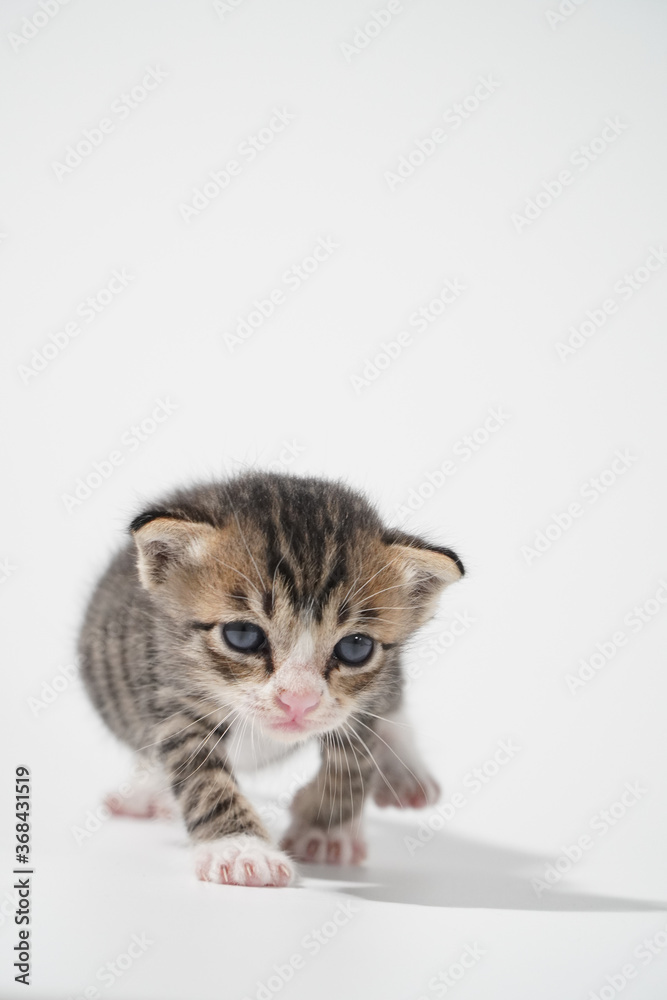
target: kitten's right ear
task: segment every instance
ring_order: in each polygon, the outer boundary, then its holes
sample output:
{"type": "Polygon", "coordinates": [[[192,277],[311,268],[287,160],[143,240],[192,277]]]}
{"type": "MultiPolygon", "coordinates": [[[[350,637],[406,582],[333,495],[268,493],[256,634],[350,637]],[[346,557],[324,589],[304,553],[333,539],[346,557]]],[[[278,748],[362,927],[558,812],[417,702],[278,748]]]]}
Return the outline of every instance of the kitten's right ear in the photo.
{"type": "Polygon", "coordinates": [[[406,533],[399,529],[395,528],[385,531],[383,538],[393,556],[393,562],[402,574],[408,595],[407,602],[411,607],[413,623],[418,626],[426,622],[435,609],[436,600],[443,589],[460,579],[465,573],[463,564],[458,556],[450,549],[433,544],[423,539],[406,533]]]}
{"type": "Polygon", "coordinates": [[[211,547],[217,532],[211,524],[189,521],[169,512],[157,511],[148,511],[134,519],[130,527],[138,552],[137,566],[141,582],[147,590],[154,591],[164,584],[176,570],[194,566],[200,563],[211,547]]]}

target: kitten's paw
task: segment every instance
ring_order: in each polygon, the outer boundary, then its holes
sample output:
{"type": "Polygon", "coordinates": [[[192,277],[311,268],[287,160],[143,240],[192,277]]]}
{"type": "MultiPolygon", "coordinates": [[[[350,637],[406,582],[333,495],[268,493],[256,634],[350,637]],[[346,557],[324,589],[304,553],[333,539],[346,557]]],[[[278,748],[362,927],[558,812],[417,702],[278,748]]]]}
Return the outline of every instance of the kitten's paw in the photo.
{"type": "Polygon", "coordinates": [[[289,857],[259,837],[247,835],[225,837],[196,845],[194,850],[196,872],[199,880],[243,886],[271,886],[282,887],[290,885],[295,880],[295,869],[289,857]]]}
{"type": "Polygon", "coordinates": [[[377,805],[381,807],[393,806],[399,808],[422,808],[436,803],[440,795],[440,787],[433,777],[425,771],[415,772],[403,768],[385,771],[386,782],[380,778],[376,786],[373,797],[377,805]]]}
{"type": "Polygon", "coordinates": [[[178,813],[175,801],[169,792],[156,791],[148,788],[144,789],[138,787],[132,789],[129,794],[111,793],[105,797],[104,804],[113,815],[140,818],[174,819],[178,813]]]}
{"type": "Polygon", "coordinates": [[[311,826],[305,826],[295,823],[288,830],[281,843],[281,847],[298,861],[317,864],[359,865],[366,857],[366,844],[362,836],[348,825],[326,830],[311,826]]]}

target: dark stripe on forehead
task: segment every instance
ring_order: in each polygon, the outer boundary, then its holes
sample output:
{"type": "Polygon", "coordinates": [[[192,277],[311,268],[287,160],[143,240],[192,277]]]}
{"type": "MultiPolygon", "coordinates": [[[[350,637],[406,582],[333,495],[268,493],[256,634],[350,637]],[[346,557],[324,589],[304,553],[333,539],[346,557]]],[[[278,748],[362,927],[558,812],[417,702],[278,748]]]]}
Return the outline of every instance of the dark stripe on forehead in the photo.
{"type": "MultiPolygon", "coordinates": [[[[348,572],[350,550],[355,548],[361,531],[376,528],[373,513],[362,500],[338,485],[284,476],[265,475],[241,480],[230,486],[242,531],[247,528],[262,535],[265,543],[264,559],[268,576],[267,585],[273,591],[274,583],[281,582],[295,610],[310,609],[320,620],[325,606],[338,586],[345,582],[348,572]]],[[[265,613],[270,617],[274,601],[266,595],[263,599],[265,613]]]]}
{"type": "Polygon", "coordinates": [[[303,582],[310,592],[310,597],[318,582],[322,567],[326,562],[328,546],[334,533],[334,528],[327,504],[321,497],[316,497],[308,491],[300,491],[281,504],[279,516],[283,530],[288,538],[291,552],[302,576],[303,582]]]}
{"type": "Polygon", "coordinates": [[[277,529],[275,523],[268,517],[263,527],[266,540],[266,554],[267,570],[272,581],[280,577],[291,596],[293,600],[298,600],[297,588],[295,575],[284,553],[280,548],[277,529]]]}
{"type": "Polygon", "coordinates": [[[297,582],[297,575],[286,558],[282,557],[278,567],[277,574],[283,581],[289,595],[294,605],[299,606],[302,602],[302,597],[297,582]]]}
{"type": "Polygon", "coordinates": [[[346,560],[343,551],[339,550],[335,556],[335,561],[328,575],[317,592],[313,596],[315,613],[318,620],[322,617],[323,609],[333,590],[346,579],[346,560]]]}

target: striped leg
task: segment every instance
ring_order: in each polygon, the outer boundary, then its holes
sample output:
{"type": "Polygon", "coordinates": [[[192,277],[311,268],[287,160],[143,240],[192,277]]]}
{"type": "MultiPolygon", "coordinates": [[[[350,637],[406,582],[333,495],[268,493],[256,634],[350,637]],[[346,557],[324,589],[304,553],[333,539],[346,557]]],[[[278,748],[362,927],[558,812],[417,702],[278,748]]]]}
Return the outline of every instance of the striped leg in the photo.
{"type": "Polygon", "coordinates": [[[427,769],[415,744],[413,733],[403,712],[397,711],[388,715],[385,719],[376,721],[376,730],[379,742],[376,757],[382,776],[378,773],[375,780],[374,799],[378,806],[421,808],[436,803],[440,793],[440,787],[427,769]]]}
{"type": "Polygon", "coordinates": [[[159,757],[178,803],[194,848],[196,873],[200,879],[213,882],[254,886],[282,886],[290,884],[294,876],[294,869],[288,857],[272,846],[268,833],[254,810],[239,789],[221,747],[225,728],[224,723],[213,731],[201,723],[189,725],[183,730],[183,720],[177,717],[162,725],[157,733],[159,757]],[[165,736],[165,728],[171,731],[165,736]]]}
{"type": "Polygon", "coordinates": [[[313,781],[298,791],[291,806],[292,822],[281,845],[298,860],[315,863],[358,864],[366,857],[366,846],[361,831],[361,824],[364,801],[372,786],[374,766],[372,758],[375,741],[372,733],[368,732],[360,739],[359,734],[350,735],[341,731],[322,737],[322,761],[320,769],[313,781]]]}

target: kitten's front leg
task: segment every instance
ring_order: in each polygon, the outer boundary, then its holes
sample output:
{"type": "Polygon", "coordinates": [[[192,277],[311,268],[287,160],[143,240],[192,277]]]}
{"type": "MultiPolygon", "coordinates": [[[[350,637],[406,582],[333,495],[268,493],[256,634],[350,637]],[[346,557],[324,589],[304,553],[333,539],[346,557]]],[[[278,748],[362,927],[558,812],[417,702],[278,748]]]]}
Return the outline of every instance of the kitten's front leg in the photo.
{"type": "Polygon", "coordinates": [[[359,864],[366,856],[366,846],[361,829],[364,800],[372,785],[374,734],[368,731],[361,738],[358,733],[339,731],[321,737],[322,759],[320,769],[313,780],[297,792],[291,806],[292,822],[280,845],[297,860],[314,863],[359,864]]]}
{"type": "Polygon", "coordinates": [[[421,808],[434,804],[439,799],[440,789],[438,783],[428,770],[416,746],[411,727],[403,710],[395,710],[383,718],[375,721],[375,729],[379,745],[375,754],[378,766],[374,781],[374,801],[381,807],[391,806],[399,808],[421,808]]]}
{"type": "Polygon", "coordinates": [[[159,755],[180,808],[193,845],[196,873],[201,880],[227,884],[250,886],[287,886],[293,881],[295,874],[293,864],[287,855],[273,846],[269,835],[253,808],[240,791],[224,758],[207,743],[208,731],[191,726],[160,740],[159,755]]]}

